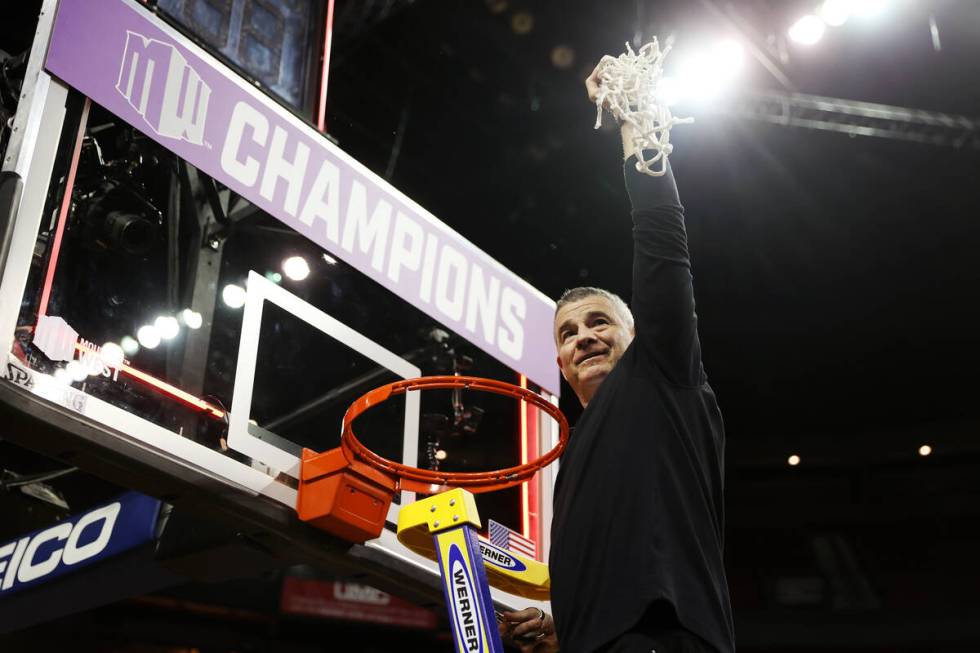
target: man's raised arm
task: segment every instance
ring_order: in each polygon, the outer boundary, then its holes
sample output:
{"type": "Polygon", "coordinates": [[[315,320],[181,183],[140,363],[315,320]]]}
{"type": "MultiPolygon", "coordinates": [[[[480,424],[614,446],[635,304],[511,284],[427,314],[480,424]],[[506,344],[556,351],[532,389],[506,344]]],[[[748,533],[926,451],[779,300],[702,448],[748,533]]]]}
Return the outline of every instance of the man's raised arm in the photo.
{"type": "MultiPolygon", "coordinates": [[[[637,172],[634,157],[628,157],[623,164],[626,186],[632,206],[634,247],[632,299],[631,308],[635,318],[637,344],[643,346],[672,383],[694,386],[704,383],[691,271],[684,217],[672,171],[668,164],[664,176],[654,177],[637,172]]],[[[630,124],[623,123],[624,157],[627,153],[625,145],[630,141],[630,124]]]]}

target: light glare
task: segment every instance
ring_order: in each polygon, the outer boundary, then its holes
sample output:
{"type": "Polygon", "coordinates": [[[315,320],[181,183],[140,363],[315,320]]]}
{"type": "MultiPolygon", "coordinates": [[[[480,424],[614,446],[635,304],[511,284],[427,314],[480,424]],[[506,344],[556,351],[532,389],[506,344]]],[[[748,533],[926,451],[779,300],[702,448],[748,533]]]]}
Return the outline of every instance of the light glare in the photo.
{"type": "Polygon", "coordinates": [[[155,321],[154,324],[161,338],[165,340],[170,340],[177,336],[179,332],[179,325],[177,320],[171,316],[158,316],[155,321]]]}
{"type": "Polygon", "coordinates": [[[854,15],[864,18],[871,18],[881,13],[889,4],[889,0],[854,0],[851,4],[851,10],[854,15]]]}
{"type": "Polygon", "coordinates": [[[73,360],[67,363],[65,370],[71,379],[78,382],[85,380],[89,374],[89,372],[86,366],[78,360],[73,360]]]}
{"type": "Polygon", "coordinates": [[[226,305],[235,309],[240,308],[245,305],[246,297],[246,290],[240,286],[233,284],[227,284],[222,291],[222,298],[226,305]]]}
{"type": "Polygon", "coordinates": [[[846,0],[826,0],[821,6],[819,12],[819,16],[828,26],[835,27],[841,26],[846,22],[850,15],[850,3],[846,0]]]}
{"type": "Polygon", "coordinates": [[[160,334],[154,325],[143,325],[137,332],[137,337],[139,344],[148,349],[154,349],[160,344],[161,338],[160,334]]]}
{"type": "Polygon", "coordinates": [[[925,444],[920,447],[918,451],[919,455],[924,457],[929,456],[932,452],[932,448],[929,444],[925,444]]]}
{"type": "Polygon", "coordinates": [[[201,314],[189,308],[185,308],[181,313],[181,319],[186,326],[191,329],[199,329],[203,323],[203,318],[201,314]]]}
{"type": "Polygon", "coordinates": [[[789,456],[788,460],[787,461],[790,466],[797,466],[801,461],[800,457],[799,456],[794,454],[794,455],[789,456]]]}
{"type": "Polygon", "coordinates": [[[117,368],[121,367],[124,361],[124,350],[120,345],[113,342],[106,342],[101,349],[101,358],[103,363],[108,367],[117,368]]]}
{"type": "Polygon", "coordinates": [[[826,27],[825,23],[818,17],[812,15],[808,15],[799,19],[788,31],[788,35],[793,41],[803,45],[812,45],[818,42],[822,37],[825,31],[826,27]]]}
{"type": "Polygon", "coordinates": [[[305,259],[299,256],[294,256],[286,259],[283,263],[283,271],[288,278],[297,281],[301,281],[308,277],[310,273],[310,269],[308,264],[305,259]]]}
{"type": "Polygon", "coordinates": [[[131,356],[136,354],[139,349],[139,345],[137,340],[128,335],[123,337],[120,344],[123,351],[131,356]]]}
{"type": "Polygon", "coordinates": [[[744,48],[737,40],[726,39],[688,59],[679,66],[679,74],[675,77],[664,76],[661,80],[657,90],[661,102],[668,106],[689,101],[702,102],[715,98],[727,89],[740,72],[744,62],[744,48]]]}

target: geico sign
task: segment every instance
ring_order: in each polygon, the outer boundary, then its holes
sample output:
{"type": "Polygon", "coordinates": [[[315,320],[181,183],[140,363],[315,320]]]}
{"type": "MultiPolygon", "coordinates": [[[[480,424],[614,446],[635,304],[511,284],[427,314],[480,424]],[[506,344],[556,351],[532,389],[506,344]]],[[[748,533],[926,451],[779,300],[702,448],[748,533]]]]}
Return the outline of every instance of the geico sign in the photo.
{"type": "Polygon", "coordinates": [[[109,543],[121,506],[119,501],[87,513],[74,523],[62,523],[33,535],[7,544],[0,548],[0,576],[2,580],[0,591],[11,589],[15,582],[28,583],[51,573],[61,565],[71,566],[99,555],[109,543]],[[83,532],[99,529],[95,538],[80,545],[83,532]]]}

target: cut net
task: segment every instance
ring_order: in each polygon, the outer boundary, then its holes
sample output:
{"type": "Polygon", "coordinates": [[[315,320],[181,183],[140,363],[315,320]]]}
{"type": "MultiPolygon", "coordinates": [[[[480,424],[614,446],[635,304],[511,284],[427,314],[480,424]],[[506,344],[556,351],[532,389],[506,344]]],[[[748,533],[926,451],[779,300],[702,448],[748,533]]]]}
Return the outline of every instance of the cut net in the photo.
{"type": "Polygon", "coordinates": [[[632,127],[632,153],[637,156],[636,170],[652,176],[660,176],[665,173],[667,159],[672,150],[669,140],[670,129],[675,125],[693,122],[693,118],[674,118],[662,97],[663,61],[673,45],[670,38],[662,51],[655,37],[652,42],[642,46],[637,54],[626,42],[627,52],[617,58],[607,55],[600,61],[599,86],[596,98],[597,112],[596,129],[601,126],[603,106],[619,121],[629,123],[632,127]],[[645,158],[644,150],[652,150],[656,152],[652,158],[645,158]],[[656,171],[652,167],[659,161],[661,166],[656,171]]]}

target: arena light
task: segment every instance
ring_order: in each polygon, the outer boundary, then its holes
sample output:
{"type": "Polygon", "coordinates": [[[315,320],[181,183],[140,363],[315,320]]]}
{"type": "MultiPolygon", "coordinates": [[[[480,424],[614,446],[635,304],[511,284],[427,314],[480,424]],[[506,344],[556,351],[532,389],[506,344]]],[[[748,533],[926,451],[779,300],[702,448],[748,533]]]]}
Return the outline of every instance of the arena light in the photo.
{"type": "Polygon", "coordinates": [[[447,452],[443,449],[439,449],[435,451],[434,458],[439,461],[445,461],[448,456],[447,452]]]}
{"type": "Polygon", "coordinates": [[[137,339],[140,345],[148,349],[154,349],[161,343],[161,337],[159,332],[154,325],[144,325],[137,330],[137,339]]]}
{"type": "Polygon", "coordinates": [[[794,454],[787,459],[787,463],[791,466],[796,466],[800,464],[801,460],[799,456],[794,454]]]}
{"type": "Polygon", "coordinates": [[[857,17],[866,18],[872,18],[883,12],[889,4],[890,0],[852,0],[851,5],[851,13],[857,17]]]}
{"type": "Polygon", "coordinates": [[[288,278],[297,281],[301,281],[307,278],[310,273],[310,268],[308,263],[303,257],[297,256],[293,256],[284,260],[282,266],[283,271],[288,278]]]}
{"type": "Polygon", "coordinates": [[[185,308],[180,315],[180,320],[190,329],[199,329],[203,323],[203,317],[200,313],[189,308],[185,308]]]}
{"type": "Polygon", "coordinates": [[[843,25],[850,16],[851,10],[851,4],[850,0],[825,0],[820,7],[818,14],[820,18],[829,26],[836,27],[843,25]]]}
{"type": "Polygon", "coordinates": [[[931,455],[932,451],[932,447],[927,444],[923,444],[918,450],[919,456],[925,457],[931,455]]]}
{"type": "Polygon", "coordinates": [[[677,77],[666,76],[662,78],[657,90],[666,106],[688,102],[702,102],[713,99],[727,90],[739,74],[744,63],[744,48],[739,42],[732,39],[727,39],[717,43],[714,47],[703,51],[681,62],[677,77]]]}
{"type": "Polygon", "coordinates": [[[169,340],[175,338],[179,333],[179,324],[176,318],[169,316],[160,316],[155,319],[154,325],[163,340],[169,340]]]}
{"type": "Polygon", "coordinates": [[[79,360],[71,360],[67,365],[65,369],[66,371],[73,381],[80,382],[85,380],[89,374],[87,367],[79,360]]]}
{"type": "Polygon", "coordinates": [[[128,335],[121,338],[120,344],[123,351],[131,356],[136,354],[139,350],[139,344],[136,339],[128,335]]]}
{"type": "Polygon", "coordinates": [[[101,347],[100,355],[103,363],[107,366],[115,368],[121,367],[124,361],[124,350],[120,345],[113,342],[107,342],[101,347]]]}
{"type": "Polygon", "coordinates": [[[826,29],[826,25],[819,17],[812,15],[806,15],[800,19],[789,28],[788,33],[791,40],[802,45],[812,45],[818,42],[823,36],[826,29]]]}
{"type": "Polygon", "coordinates": [[[233,284],[227,284],[222,291],[222,299],[227,306],[234,309],[241,308],[245,303],[247,294],[243,287],[233,284]]]}

